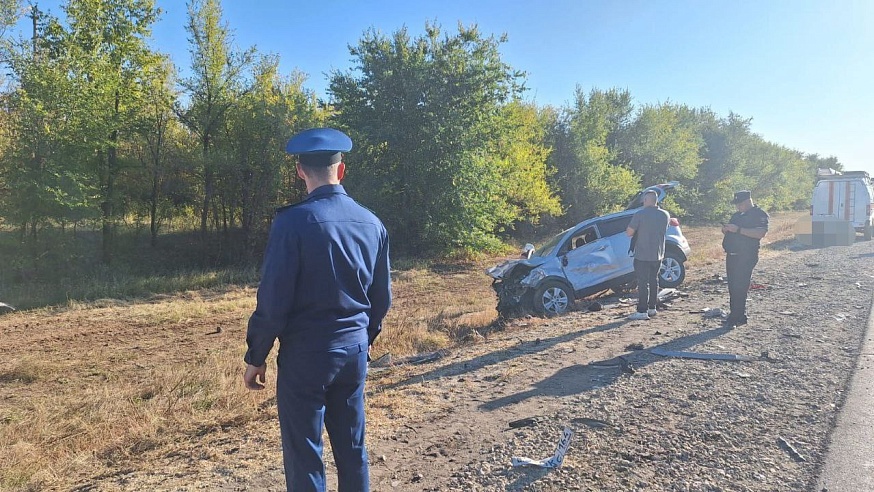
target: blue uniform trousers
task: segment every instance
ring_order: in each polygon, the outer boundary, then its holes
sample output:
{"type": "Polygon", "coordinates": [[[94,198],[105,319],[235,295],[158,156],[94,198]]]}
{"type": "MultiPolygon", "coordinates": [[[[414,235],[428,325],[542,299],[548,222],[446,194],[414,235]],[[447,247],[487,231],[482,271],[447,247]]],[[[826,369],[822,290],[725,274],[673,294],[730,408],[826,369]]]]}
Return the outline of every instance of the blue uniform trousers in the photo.
{"type": "Polygon", "coordinates": [[[322,433],[323,423],[328,432],[338,472],[338,492],[367,492],[369,488],[368,458],[365,443],[364,387],[367,369],[367,343],[319,352],[280,351],[278,362],[277,397],[287,490],[297,492],[322,492],[326,491],[322,433]]]}

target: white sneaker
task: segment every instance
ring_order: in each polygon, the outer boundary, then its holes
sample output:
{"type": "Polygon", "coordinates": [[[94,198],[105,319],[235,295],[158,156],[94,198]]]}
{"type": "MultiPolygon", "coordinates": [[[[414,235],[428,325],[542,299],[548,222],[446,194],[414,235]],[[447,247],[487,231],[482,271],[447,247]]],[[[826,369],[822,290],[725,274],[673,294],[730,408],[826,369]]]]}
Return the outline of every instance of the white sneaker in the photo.
{"type": "Polygon", "coordinates": [[[650,319],[647,313],[645,312],[635,312],[627,317],[627,319],[632,320],[648,320],[650,319]]]}
{"type": "Polygon", "coordinates": [[[656,309],[648,309],[646,314],[650,317],[655,317],[657,314],[658,313],[656,309]]]}

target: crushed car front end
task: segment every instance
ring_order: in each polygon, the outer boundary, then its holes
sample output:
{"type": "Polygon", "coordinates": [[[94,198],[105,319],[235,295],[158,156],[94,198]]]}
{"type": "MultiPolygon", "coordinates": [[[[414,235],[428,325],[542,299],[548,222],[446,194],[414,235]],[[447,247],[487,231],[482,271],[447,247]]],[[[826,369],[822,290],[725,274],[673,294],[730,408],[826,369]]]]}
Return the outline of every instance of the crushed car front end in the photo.
{"type": "Polygon", "coordinates": [[[494,279],[492,285],[498,297],[497,310],[501,316],[510,317],[525,313],[531,308],[533,291],[542,280],[550,276],[550,271],[556,270],[551,274],[560,274],[562,268],[555,258],[534,257],[530,259],[516,260],[509,260],[486,270],[487,274],[494,279]]]}

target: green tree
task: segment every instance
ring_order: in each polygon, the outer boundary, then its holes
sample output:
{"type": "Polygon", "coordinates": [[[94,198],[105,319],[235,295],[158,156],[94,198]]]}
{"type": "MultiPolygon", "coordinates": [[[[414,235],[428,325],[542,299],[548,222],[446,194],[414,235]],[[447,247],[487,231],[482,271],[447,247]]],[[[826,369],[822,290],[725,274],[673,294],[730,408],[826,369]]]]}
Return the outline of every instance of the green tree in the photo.
{"type": "Polygon", "coordinates": [[[656,105],[646,105],[640,109],[621,140],[620,159],[640,176],[645,186],[673,180],[690,180],[696,176],[700,162],[699,149],[702,143],[695,124],[695,112],[685,106],[665,103],[656,105]]]}
{"type": "Polygon", "coordinates": [[[250,91],[242,97],[237,105],[228,112],[228,133],[227,140],[228,152],[232,157],[224,174],[229,178],[225,184],[228,202],[238,208],[242,233],[242,243],[248,255],[255,250],[254,238],[266,230],[272,207],[280,200],[283,168],[293,168],[293,162],[284,151],[285,144],[291,134],[302,129],[314,126],[318,123],[315,95],[303,88],[305,77],[297,71],[288,77],[283,77],[278,70],[278,59],[274,57],[262,57],[254,67],[253,85],[250,91]]]}
{"type": "Polygon", "coordinates": [[[499,191],[505,198],[509,215],[506,221],[522,221],[537,224],[543,216],[558,216],[563,213],[560,202],[548,180],[555,170],[548,167],[547,162],[550,152],[546,142],[548,114],[542,112],[533,104],[514,101],[503,106],[499,121],[504,125],[497,137],[494,154],[497,159],[499,191]]]}
{"type": "Polygon", "coordinates": [[[190,0],[188,4],[189,19],[186,28],[189,34],[190,51],[192,56],[191,77],[183,80],[182,85],[189,98],[189,103],[184,109],[180,108],[177,112],[188,128],[198,136],[202,152],[201,171],[203,201],[200,212],[200,232],[205,238],[210,209],[213,205],[217,158],[212,153],[215,141],[225,128],[225,121],[228,110],[238,103],[241,96],[249,90],[245,79],[247,71],[253,62],[254,48],[238,51],[233,48],[231,32],[227,24],[222,22],[222,8],[219,0],[190,0]]]}
{"type": "MultiPolygon", "coordinates": [[[[817,165],[799,152],[766,141],[751,130],[751,120],[730,112],[727,117],[721,117],[707,108],[696,111],[697,128],[703,143],[699,153],[702,161],[694,180],[686,185],[680,198],[682,206],[690,217],[707,221],[721,220],[734,209],[729,202],[734,191],[741,189],[751,189],[759,204],[770,209],[782,209],[803,207],[808,204],[817,165]]],[[[823,167],[837,165],[837,161],[825,161],[823,167]]]]}
{"type": "MultiPolygon", "coordinates": [[[[17,23],[23,11],[21,0],[0,0],[0,43],[4,44],[8,49],[10,40],[7,37],[8,29],[17,23]]],[[[31,7],[32,12],[38,11],[36,6],[31,7]]]]}
{"type": "Polygon", "coordinates": [[[562,202],[566,208],[565,225],[570,225],[592,216],[616,210],[635,192],[639,184],[637,176],[630,169],[617,164],[617,143],[629,124],[629,118],[633,108],[629,91],[613,89],[606,91],[594,89],[587,95],[579,86],[576,90],[574,106],[553,117],[550,132],[550,142],[553,147],[551,165],[556,171],[554,179],[559,190],[562,202]]]}
{"type": "Polygon", "coordinates": [[[76,85],[69,75],[74,69],[71,59],[62,52],[50,49],[45,33],[58,24],[55,19],[43,16],[34,8],[32,12],[34,20],[40,20],[31,42],[7,45],[4,49],[4,57],[9,65],[15,86],[5,99],[8,108],[6,126],[7,146],[3,154],[0,170],[7,191],[2,195],[4,216],[20,226],[23,234],[29,226],[31,236],[35,236],[40,227],[54,220],[63,225],[67,219],[76,220],[85,216],[87,210],[92,204],[97,189],[80,159],[84,154],[78,129],[80,100],[76,97],[76,85]]]}
{"type": "Polygon", "coordinates": [[[147,42],[151,35],[151,26],[157,20],[159,13],[152,0],[117,0],[110,2],[99,0],[70,0],[65,7],[68,28],[57,28],[54,38],[54,50],[69,58],[72,69],[70,73],[80,102],[79,124],[82,138],[92,143],[96,156],[92,159],[95,175],[99,183],[102,226],[102,258],[105,264],[111,262],[113,230],[117,216],[114,209],[120,199],[116,189],[116,181],[124,169],[118,150],[134,132],[144,105],[143,88],[150,81],[147,75],[148,68],[161,62],[161,57],[150,49],[147,42]]]}
{"type": "Polygon", "coordinates": [[[180,147],[185,141],[173,110],[178,95],[174,88],[174,66],[168,61],[150,67],[145,76],[147,81],[143,91],[143,104],[137,127],[139,139],[134,144],[134,151],[141,166],[142,177],[149,185],[147,189],[142,189],[137,193],[135,185],[131,191],[140,196],[140,201],[145,204],[149,221],[150,243],[153,247],[157,245],[159,229],[163,218],[171,213],[170,204],[180,205],[179,201],[172,201],[171,187],[178,187],[186,182],[181,164],[188,161],[180,147]]]}
{"type": "MultiPolygon", "coordinates": [[[[412,39],[405,27],[388,37],[370,29],[350,51],[356,64],[354,71],[332,74],[329,89],[338,112],[335,122],[350,131],[358,145],[349,158],[353,165],[348,180],[362,200],[377,209],[393,233],[397,247],[412,252],[445,251],[458,248],[474,250],[498,245],[495,233],[526,214],[507,193],[509,180],[517,177],[502,175],[508,164],[528,153],[528,157],[542,159],[542,146],[523,150],[525,142],[516,142],[516,149],[506,144],[508,133],[526,127],[518,122],[507,125],[502,119],[513,111],[504,108],[521,93],[524,74],[514,70],[501,59],[499,48],[506,38],[484,37],[476,27],[458,26],[457,34],[443,36],[438,26],[426,25],[425,34],[412,39]]],[[[539,204],[554,208],[554,199],[546,193],[532,193],[540,184],[533,184],[528,192],[516,187],[517,197],[537,197],[539,204]]],[[[535,162],[527,179],[543,182],[542,168],[535,162]]]]}

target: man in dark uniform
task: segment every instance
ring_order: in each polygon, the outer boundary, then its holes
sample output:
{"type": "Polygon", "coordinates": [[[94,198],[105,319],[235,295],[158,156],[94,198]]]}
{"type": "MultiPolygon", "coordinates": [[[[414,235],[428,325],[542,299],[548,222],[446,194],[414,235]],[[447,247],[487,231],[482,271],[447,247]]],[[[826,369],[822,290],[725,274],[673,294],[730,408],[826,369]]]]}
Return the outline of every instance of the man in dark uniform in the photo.
{"type": "Polygon", "coordinates": [[[388,235],[384,226],[374,214],[351,199],[340,184],[346,170],[341,154],[352,149],[351,139],[340,131],[323,128],[304,131],[288,141],[287,152],[298,155],[297,174],[306,184],[308,195],[304,201],[278,210],[270,231],[257,298],[257,306],[248,323],[245,382],[248,389],[264,389],[267,356],[277,338],[280,342],[278,359],[277,396],[287,490],[292,491],[326,491],[322,428],[327,427],[338,472],[339,492],[369,491],[368,457],[365,445],[364,388],[369,347],[377,336],[391,302],[388,235]]]}
{"type": "Polygon", "coordinates": [[[761,240],[768,232],[769,218],[767,213],[753,203],[750,191],[737,191],[732,202],[736,207],[737,211],[727,224],[723,224],[722,231],[724,235],[723,248],[726,253],[726,270],[728,281],[730,300],[730,313],[725,322],[725,326],[734,327],[748,323],[745,307],[753,270],[758,261],[758,254],[761,240]]]}

